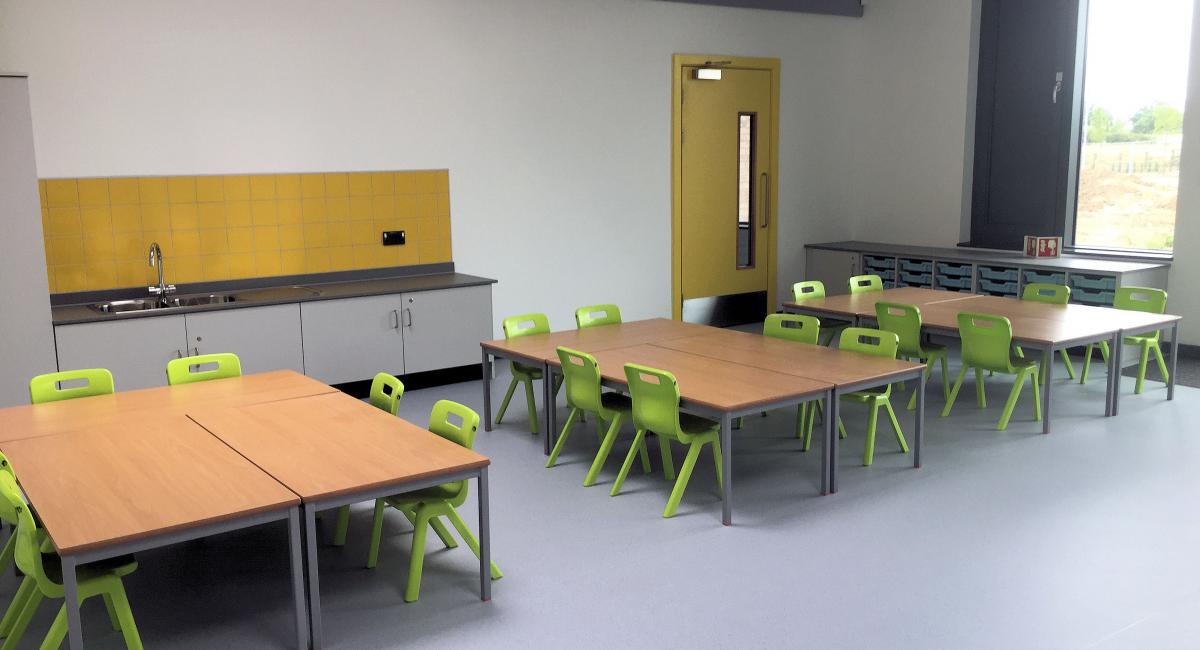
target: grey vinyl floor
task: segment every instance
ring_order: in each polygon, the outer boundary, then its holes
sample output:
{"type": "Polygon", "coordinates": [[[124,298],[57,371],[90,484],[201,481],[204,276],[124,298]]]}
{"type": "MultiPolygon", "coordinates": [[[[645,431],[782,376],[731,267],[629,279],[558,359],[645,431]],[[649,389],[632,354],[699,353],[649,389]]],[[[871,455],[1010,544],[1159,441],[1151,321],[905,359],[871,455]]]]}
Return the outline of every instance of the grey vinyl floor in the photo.
{"type": "MultiPolygon", "coordinates": [[[[1041,436],[1027,392],[1008,431],[993,430],[1009,381],[1001,376],[989,380],[989,409],[978,411],[968,391],[949,419],[935,416],[943,401],[934,382],[930,388],[924,468],[915,471],[884,425],[874,467],[860,467],[864,415],[849,406],[839,494],[818,497],[819,455],[799,452],[790,411],[748,418],[733,448],[734,527],[720,526],[720,504],[710,462],[702,460],[675,519],[659,516],[670,489],[656,460],[651,476],[634,472],[618,498],[607,494],[624,448],[615,451],[600,485],[585,489],[580,483],[597,444],[592,423],[576,429],[558,468],[544,469],[540,438],[530,435],[519,399],[502,427],[478,435],[477,449],[491,457],[493,556],[507,575],[494,584],[494,601],[479,602],[476,560],[465,547],[447,551],[431,534],[421,599],[412,605],[402,601],[411,529],[399,513],[389,513],[379,568],[364,569],[371,504],[355,507],[348,545],[320,549],[326,648],[571,647],[1054,648],[1188,648],[1200,646],[1200,426],[1200,390],[1180,386],[1174,402],[1166,402],[1164,385],[1151,382],[1144,396],[1132,397],[1132,380],[1125,379],[1121,416],[1103,419],[1103,370],[1086,386],[1068,383],[1060,370],[1055,392],[1055,431],[1041,436]]],[[[135,615],[148,648],[288,648],[293,644],[284,527],[268,526],[139,554],[140,571],[125,579],[135,615]]],[[[448,397],[481,409],[479,381],[406,393],[400,414],[423,422],[435,400],[448,397]]],[[[121,647],[97,601],[83,608],[88,648],[121,647]]],[[[45,603],[23,645],[34,648],[56,609],[45,603]]],[[[6,600],[17,585],[11,573],[0,580],[0,593],[6,600]]],[[[473,527],[476,522],[473,498],[464,508],[473,527]]]]}

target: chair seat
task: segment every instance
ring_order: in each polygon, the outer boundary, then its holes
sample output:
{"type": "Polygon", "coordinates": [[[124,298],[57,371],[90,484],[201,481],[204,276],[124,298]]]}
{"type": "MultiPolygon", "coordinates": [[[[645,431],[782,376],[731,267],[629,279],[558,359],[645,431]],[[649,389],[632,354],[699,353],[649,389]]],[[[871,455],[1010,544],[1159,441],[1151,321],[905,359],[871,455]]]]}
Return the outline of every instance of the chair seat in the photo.
{"type": "Polygon", "coordinates": [[[922,353],[921,357],[926,358],[933,357],[946,354],[947,350],[946,346],[934,343],[922,343],[922,353]]]}
{"type": "MultiPolygon", "coordinates": [[[[138,569],[138,563],[132,555],[119,556],[82,565],[77,568],[77,579],[81,583],[89,579],[111,574],[121,577],[128,575],[138,569]]],[[[42,553],[42,560],[45,574],[54,584],[62,585],[62,569],[61,560],[57,553],[42,553]]]]}
{"type": "Polygon", "coordinates": [[[533,379],[540,379],[542,375],[542,368],[536,367],[514,362],[511,365],[512,374],[517,375],[525,375],[530,377],[533,379]]]}
{"type": "Polygon", "coordinates": [[[620,412],[628,414],[632,409],[632,401],[628,396],[620,393],[609,392],[601,394],[601,404],[604,409],[611,411],[620,412]]]}
{"type": "Polygon", "coordinates": [[[840,396],[843,401],[854,403],[868,403],[881,398],[885,397],[884,392],[888,387],[879,387],[845,394],[840,396]]]}
{"type": "Polygon", "coordinates": [[[694,435],[702,434],[719,431],[720,425],[718,422],[698,416],[683,412],[679,412],[679,416],[680,428],[684,433],[694,435]]]}
{"type": "Polygon", "coordinates": [[[1138,335],[1134,336],[1126,336],[1123,340],[1124,344],[1133,345],[1145,345],[1158,340],[1154,335],[1138,335]]]}
{"type": "Polygon", "coordinates": [[[429,502],[452,499],[458,496],[462,488],[462,482],[458,481],[438,485],[388,497],[386,501],[389,505],[398,506],[404,506],[422,502],[429,502]]]}

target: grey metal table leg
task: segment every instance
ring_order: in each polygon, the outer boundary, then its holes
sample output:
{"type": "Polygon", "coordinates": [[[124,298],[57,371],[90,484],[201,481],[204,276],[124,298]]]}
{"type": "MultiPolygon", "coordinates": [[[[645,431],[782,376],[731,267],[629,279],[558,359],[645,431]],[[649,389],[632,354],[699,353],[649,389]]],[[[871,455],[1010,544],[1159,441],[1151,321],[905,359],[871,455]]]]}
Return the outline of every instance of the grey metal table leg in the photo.
{"type": "Polygon", "coordinates": [[[1042,416],[1043,434],[1050,434],[1051,406],[1051,388],[1053,381],[1054,359],[1054,348],[1051,344],[1044,351],[1043,361],[1045,369],[1045,375],[1044,384],[1042,388],[1043,392],[1042,416]]]}
{"type": "Polygon", "coordinates": [[[1171,356],[1169,372],[1169,376],[1167,382],[1167,400],[1173,400],[1174,395],[1177,371],[1177,365],[1179,341],[1179,321],[1176,321],[1171,329],[1171,356]]]}
{"type": "Polygon", "coordinates": [[[923,439],[924,417],[924,407],[926,384],[926,373],[923,371],[918,374],[918,389],[914,417],[915,422],[914,427],[915,432],[914,443],[914,468],[919,468],[922,466],[921,455],[923,439]]]}
{"type": "MultiPolygon", "coordinates": [[[[1105,413],[1106,417],[1111,417],[1115,415],[1113,405],[1114,386],[1117,380],[1110,363],[1107,370],[1106,394],[1105,396],[1106,400],[1105,413]]],[[[1116,348],[1116,341],[1120,336],[1119,330],[1108,342],[1110,346],[1110,351],[1116,348]]]]}
{"type": "Polygon", "coordinates": [[[309,633],[311,621],[308,615],[304,582],[304,573],[303,546],[300,519],[301,506],[289,510],[288,518],[289,534],[289,554],[291,567],[297,641],[297,649],[306,650],[309,646],[309,633]]]}
{"type": "MultiPolygon", "coordinates": [[[[822,456],[821,481],[821,495],[830,495],[831,485],[830,469],[831,455],[830,428],[831,424],[831,420],[828,414],[831,413],[833,398],[832,399],[833,392],[830,388],[823,397],[825,418],[824,417],[821,446],[822,456]]],[[[815,403],[809,407],[815,409],[815,403]]]]}
{"type": "Polygon", "coordinates": [[[729,413],[722,413],[720,421],[720,437],[722,449],[722,523],[727,526],[732,525],[732,506],[731,429],[732,419],[729,413]]]}
{"type": "Polygon", "coordinates": [[[832,495],[838,491],[838,472],[840,445],[840,439],[837,424],[839,420],[840,403],[840,394],[836,388],[832,392],[832,398],[826,413],[828,420],[828,439],[830,444],[829,461],[829,491],[832,495]]]}
{"type": "MultiPolygon", "coordinates": [[[[551,415],[552,406],[551,405],[553,398],[552,381],[549,364],[543,364],[542,384],[543,388],[543,429],[544,455],[549,455],[552,447],[551,436],[551,429],[553,425],[551,415]]],[[[531,414],[530,417],[536,417],[536,414],[531,414]]]]}
{"type": "Polygon", "coordinates": [[[481,601],[491,601],[491,579],[490,575],[491,553],[490,524],[489,499],[488,467],[484,466],[480,469],[478,477],[479,540],[480,579],[481,601]]]}
{"type": "Polygon", "coordinates": [[[323,633],[320,602],[319,577],[315,516],[316,510],[314,504],[303,504],[304,533],[307,569],[310,627],[311,646],[318,649],[323,647],[323,633]]]}
{"type": "Polygon", "coordinates": [[[487,350],[483,348],[482,357],[482,379],[484,419],[484,427],[485,431],[492,431],[491,396],[491,383],[492,363],[491,356],[487,350]]]}
{"type": "Polygon", "coordinates": [[[1122,360],[1123,356],[1123,332],[1116,337],[1115,342],[1110,352],[1109,372],[1113,374],[1113,383],[1112,412],[1114,416],[1119,414],[1122,372],[1123,368],[1122,360]]]}
{"type": "Polygon", "coordinates": [[[70,648],[74,650],[80,650],[84,648],[82,637],[82,631],[79,608],[76,568],[76,560],[70,555],[61,557],[64,591],[64,603],[68,624],[68,633],[70,648]]]}

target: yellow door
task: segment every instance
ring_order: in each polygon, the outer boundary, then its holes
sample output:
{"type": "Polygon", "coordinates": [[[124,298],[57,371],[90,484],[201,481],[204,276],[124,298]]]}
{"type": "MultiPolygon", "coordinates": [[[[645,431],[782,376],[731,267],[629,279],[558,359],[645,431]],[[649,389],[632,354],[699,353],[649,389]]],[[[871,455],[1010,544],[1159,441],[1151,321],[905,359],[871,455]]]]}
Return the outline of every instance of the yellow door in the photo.
{"type": "Polygon", "coordinates": [[[774,119],[778,63],[773,70],[756,64],[742,65],[735,61],[716,63],[677,61],[678,105],[676,164],[677,220],[676,255],[678,280],[675,294],[681,303],[675,313],[685,320],[723,325],[762,319],[774,303],[774,225],[772,217],[776,128],[774,119]]]}

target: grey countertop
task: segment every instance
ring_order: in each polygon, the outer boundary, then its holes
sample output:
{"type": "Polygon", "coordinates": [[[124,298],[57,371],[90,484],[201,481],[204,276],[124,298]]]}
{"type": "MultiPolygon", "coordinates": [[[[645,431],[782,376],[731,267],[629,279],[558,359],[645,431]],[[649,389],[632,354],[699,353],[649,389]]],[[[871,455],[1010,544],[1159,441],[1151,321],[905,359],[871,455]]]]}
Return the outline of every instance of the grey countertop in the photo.
{"type": "Polygon", "coordinates": [[[806,245],[811,248],[850,252],[872,253],[899,257],[980,263],[989,263],[1057,270],[1104,273],[1125,273],[1169,267],[1169,261],[1150,261],[1142,262],[1106,259],[1079,255],[1064,255],[1058,258],[1028,258],[1020,251],[1013,251],[957,247],[926,247],[851,240],[806,245]]]}
{"type": "MultiPolygon", "coordinates": [[[[199,312],[368,296],[427,291],[494,284],[497,280],[454,272],[384,278],[376,278],[322,282],[289,283],[278,287],[257,287],[242,289],[222,290],[218,293],[236,295],[234,302],[197,306],[165,308],[117,313],[100,312],[84,304],[65,304],[52,307],[53,325],[59,325],[144,318],[199,312]],[[298,284],[318,291],[317,295],[303,295],[290,288],[298,284]]],[[[179,295],[192,295],[211,292],[191,291],[185,294],[181,291],[179,295]]]]}

